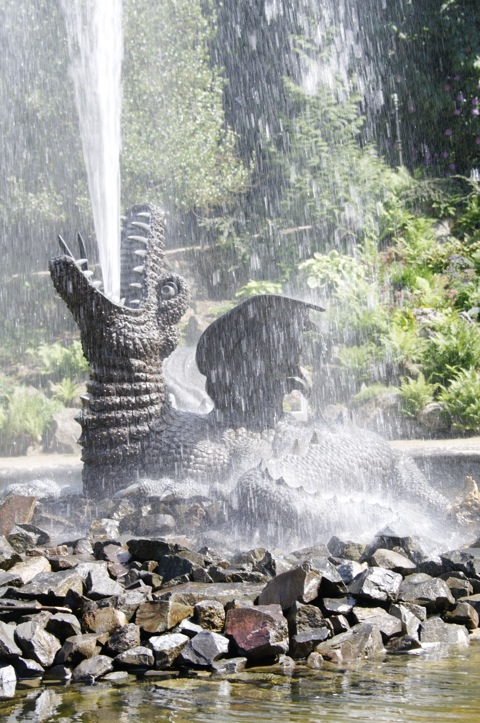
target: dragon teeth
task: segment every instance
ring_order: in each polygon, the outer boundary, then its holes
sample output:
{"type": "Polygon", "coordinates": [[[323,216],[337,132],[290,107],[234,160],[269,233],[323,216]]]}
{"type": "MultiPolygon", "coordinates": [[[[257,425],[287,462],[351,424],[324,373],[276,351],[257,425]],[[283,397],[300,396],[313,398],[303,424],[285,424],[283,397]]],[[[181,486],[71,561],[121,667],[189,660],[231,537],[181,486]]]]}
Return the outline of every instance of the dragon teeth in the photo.
{"type": "Polygon", "coordinates": [[[148,239],[142,236],[134,235],[130,235],[127,237],[129,241],[130,240],[140,242],[146,245],[148,245],[148,239]]]}
{"type": "Polygon", "coordinates": [[[149,231],[150,229],[150,225],[144,222],[138,221],[133,221],[132,220],[131,225],[144,230],[149,231]]]}
{"type": "Polygon", "coordinates": [[[81,259],[76,259],[76,264],[80,266],[81,266],[84,264],[88,264],[88,259],[86,258],[79,258],[81,259]]]}
{"type": "Polygon", "coordinates": [[[140,265],[133,268],[133,271],[136,273],[143,274],[144,270],[145,270],[145,266],[144,265],[140,265]]]}
{"type": "Polygon", "coordinates": [[[130,287],[135,288],[141,289],[143,288],[142,284],[137,282],[134,282],[129,284],[130,287]]]}
{"type": "Polygon", "coordinates": [[[141,303],[141,300],[137,299],[133,299],[129,301],[129,305],[136,305],[141,303]]]}
{"type": "Polygon", "coordinates": [[[150,212],[146,211],[142,212],[140,212],[136,215],[139,217],[147,218],[150,219],[151,217],[151,216],[150,212]]]}
{"type": "Polygon", "coordinates": [[[89,277],[93,276],[94,272],[90,270],[84,270],[83,273],[86,278],[91,278],[89,277]]]}
{"type": "Polygon", "coordinates": [[[148,254],[147,250],[143,249],[138,249],[134,251],[134,254],[143,258],[145,258],[148,254]]]}
{"type": "Polygon", "coordinates": [[[102,286],[102,281],[100,280],[94,280],[91,282],[92,286],[93,286],[98,289],[99,288],[102,286]]]}

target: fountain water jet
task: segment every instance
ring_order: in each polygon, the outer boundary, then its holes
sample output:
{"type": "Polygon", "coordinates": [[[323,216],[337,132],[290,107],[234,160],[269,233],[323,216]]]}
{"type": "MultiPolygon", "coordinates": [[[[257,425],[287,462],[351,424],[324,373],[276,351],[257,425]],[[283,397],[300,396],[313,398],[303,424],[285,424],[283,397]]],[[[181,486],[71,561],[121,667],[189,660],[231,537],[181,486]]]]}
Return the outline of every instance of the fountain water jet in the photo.
{"type": "Polygon", "coordinates": [[[120,299],[120,257],[119,234],[120,199],[120,171],[119,158],[121,143],[120,121],[121,115],[121,70],[123,50],[122,17],[122,0],[62,0],[61,4],[66,23],[71,73],[74,85],[81,137],[100,258],[105,294],[114,299],[120,299]]]}

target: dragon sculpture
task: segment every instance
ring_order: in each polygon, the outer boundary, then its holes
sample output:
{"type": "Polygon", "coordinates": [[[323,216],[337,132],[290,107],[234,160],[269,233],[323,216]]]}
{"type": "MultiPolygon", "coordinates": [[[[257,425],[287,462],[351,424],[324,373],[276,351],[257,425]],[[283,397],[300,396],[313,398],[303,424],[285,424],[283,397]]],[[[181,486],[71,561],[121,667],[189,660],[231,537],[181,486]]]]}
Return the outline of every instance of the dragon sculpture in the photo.
{"type": "Polygon", "coordinates": [[[190,305],[186,280],[169,270],[165,261],[164,220],[160,210],[148,204],[132,207],[123,221],[121,240],[121,303],[117,303],[106,297],[92,280],[82,247],[77,261],[61,239],[62,254],[50,261],[50,272],[56,290],[67,305],[79,326],[83,350],[91,369],[80,417],[84,494],[93,498],[106,498],[132,488],[156,495],[164,478],[210,483],[225,494],[240,517],[253,518],[253,526],[275,525],[281,517],[283,525],[315,527],[329,504],[338,509],[338,495],[367,492],[382,505],[386,497],[408,498],[413,505],[444,513],[448,501],[432,490],[412,461],[391,449],[379,436],[360,430],[330,429],[323,423],[302,423],[285,418],[282,409],[284,395],[293,389],[304,389],[306,384],[300,366],[304,330],[310,326],[309,312],[322,310],[317,306],[285,297],[261,295],[245,301],[211,324],[201,337],[196,354],[198,368],[206,376],[206,388],[215,406],[207,415],[186,412],[173,408],[165,385],[162,364],[178,343],[178,324],[190,305]],[[330,503],[314,504],[320,494],[330,494],[330,503]]]}

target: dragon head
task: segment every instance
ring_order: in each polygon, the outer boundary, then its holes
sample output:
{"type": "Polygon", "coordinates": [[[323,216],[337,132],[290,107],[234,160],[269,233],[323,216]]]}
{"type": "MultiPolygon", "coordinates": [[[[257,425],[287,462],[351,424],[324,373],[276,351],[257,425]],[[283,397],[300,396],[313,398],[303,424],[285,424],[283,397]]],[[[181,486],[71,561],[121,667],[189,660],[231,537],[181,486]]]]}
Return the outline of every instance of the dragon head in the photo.
{"type": "MultiPolygon", "coordinates": [[[[93,373],[100,377],[113,367],[128,372],[141,370],[143,365],[160,364],[176,347],[178,340],[177,324],[188,308],[189,294],[185,279],[167,269],[164,250],[164,216],[158,208],[144,203],[129,210],[124,220],[121,235],[121,301],[116,302],[104,295],[99,288],[99,283],[92,280],[92,273],[85,258],[76,259],[60,237],[63,254],[52,259],[49,266],[54,286],[67,305],[79,326],[83,350],[93,373]]],[[[80,236],[80,256],[86,256],[80,236]]]]}

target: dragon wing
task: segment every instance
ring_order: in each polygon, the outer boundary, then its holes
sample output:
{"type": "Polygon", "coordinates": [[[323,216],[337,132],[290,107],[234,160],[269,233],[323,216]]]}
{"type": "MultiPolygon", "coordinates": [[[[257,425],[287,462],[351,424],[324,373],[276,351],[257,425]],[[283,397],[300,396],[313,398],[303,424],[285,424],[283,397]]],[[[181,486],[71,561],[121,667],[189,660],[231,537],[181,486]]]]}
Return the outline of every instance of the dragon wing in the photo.
{"type": "Polygon", "coordinates": [[[300,359],[303,343],[303,331],[312,327],[308,317],[309,310],[324,311],[322,307],[283,296],[273,295],[258,295],[243,302],[212,323],[201,336],[197,346],[196,359],[199,370],[206,378],[206,389],[215,406],[215,412],[236,426],[263,428],[272,427],[283,413],[283,396],[303,383],[300,368],[300,359]]]}

